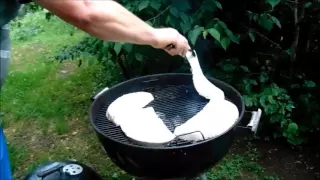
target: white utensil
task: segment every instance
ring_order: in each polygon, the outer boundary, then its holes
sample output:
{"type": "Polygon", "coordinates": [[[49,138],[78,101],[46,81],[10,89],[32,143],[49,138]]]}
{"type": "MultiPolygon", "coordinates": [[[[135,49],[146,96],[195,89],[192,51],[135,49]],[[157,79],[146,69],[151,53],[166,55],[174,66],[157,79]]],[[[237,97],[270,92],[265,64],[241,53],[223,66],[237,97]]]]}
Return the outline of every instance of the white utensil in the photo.
{"type": "Polygon", "coordinates": [[[209,81],[204,75],[201,69],[196,52],[194,51],[189,51],[186,53],[186,57],[191,67],[191,71],[193,76],[193,82],[196,90],[199,94],[200,95],[207,99],[217,101],[224,100],[225,98],[224,92],[209,81]]]}

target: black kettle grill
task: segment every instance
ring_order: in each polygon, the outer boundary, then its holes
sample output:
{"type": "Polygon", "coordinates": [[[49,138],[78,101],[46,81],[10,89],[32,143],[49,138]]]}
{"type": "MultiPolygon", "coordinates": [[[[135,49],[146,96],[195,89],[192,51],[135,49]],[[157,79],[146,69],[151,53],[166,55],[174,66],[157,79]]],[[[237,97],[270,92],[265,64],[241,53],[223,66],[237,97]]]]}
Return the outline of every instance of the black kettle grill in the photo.
{"type": "Polygon", "coordinates": [[[52,162],[44,164],[39,167],[33,172],[28,175],[24,180],[102,180],[102,179],[98,173],[97,173],[90,167],[81,163],[73,161],[65,161],[61,162],[52,162]]]}
{"type": "Polygon", "coordinates": [[[96,132],[98,138],[107,154],[114,163],[129,174],[140,179],[184,179],[193,178],[198,176],[214,166],[220,160],[226,155],[233,142],[236,130],[246,130],[256,132],[260,120],[261,110],[250,112],[251,118],[243,119],[245,112],[244,102],[239,92],[229,85],[219,80],[212,78],[207,78],[219,88],[224,91],[226,98],[236,105],[240,113],[239,117],[235,123],[229,129],[219,136],[199,142],[195,143],[178,140],[173,141],[164,147],[147,147],[137,144],[126,137],[120,127],[116,127],[113,123],[106,118],[106,111],[109,105],[117,98],[125,94],[140,91],[151,92],[156,99],[147,106],[151,106],[158,112],[165,115],[161,118],[170,130],[173,131],[175,127],[185,122],[196,114],[205,106],[208,101],[199,95],[194,88],[192,78],[192,74],[182,74],[170,73],[168,74],[158,74],[135,78],[121,83],[110,88],[106,88],[93,97],[93,102],[90,111],[90,120],[96,132]]]}

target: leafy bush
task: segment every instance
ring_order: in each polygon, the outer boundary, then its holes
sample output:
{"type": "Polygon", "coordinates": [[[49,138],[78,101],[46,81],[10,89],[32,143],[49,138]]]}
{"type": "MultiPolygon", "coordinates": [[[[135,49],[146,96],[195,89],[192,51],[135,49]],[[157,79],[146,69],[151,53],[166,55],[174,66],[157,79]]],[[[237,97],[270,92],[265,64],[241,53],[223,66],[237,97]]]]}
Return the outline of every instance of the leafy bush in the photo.
{"type": "MultiPolygon", "coordinates": [[[[319,76],[316,69],[312,67],[317,63],[316,58],[319,54],[318,46],[319,36],[319,19],[320,5],[315,1],[264,0],[260,1],[243,1],[227,0],[223,1],[211,0],[160,0],[156,1],[146,0],[119,0],[123,5],[148,23],[156,27],[170,26],[176,28],[189,39],[190,43],[197,52],[202,67],[208,75],[221,79],[233,85],[243,94],[247,106],[254,108],[259,107],[264,110],[263,123],[267,132],[272,132],[273,137],[282,137],[292,144],[299,144],[307,141],[310,133],[319,132],[320,123],[319,116],[319,103],[316,84],[319,76]]],[[[123,75],[127,78],[155,73],[176,72],[189,72],[188,65],[179,57],[172,57],[160,50],[153,49],[147,46],[142,46],[120,43],[107,43],[91,37],[87,37],[75,46],[63,49],[56,59],[61,60],[72,58],[76,59],[84,52],[96,55],[100,62],[111,60],[121,68],[123,75]]]]}
{"type": "Polygon", "coordinates": [[[26,13],[23,17],[18,18],[11,22],[11,31],[13,40],[18,41],[26,41],[31,39],[41,34],[43,34],[44,31],[48,32],[49,31],[54,33],[52,34],[57,34],[57,35],[65,33],[70,33],[70,35],[73,35],[76,30],[77,29],[73,26],[67,23],[60,20],[56,17],[52,17],[52,21],[48,21],[46,18],[46,14],[49,13],[45,10],[40,9],[34,12],[30,12],[26,13]]]}
{"type": "Polygon", "coordinates": [[[14,34],[13,38],[19,41],[23,41],[31,38],[34,36],[38,35],[39,33],[43,32],[43,25],[41,20],[39,19],[43,19],[43,14],[38,13],[32,14],[31,15],[30,13],[25,15],[25,18],[23,18],[23,21],[13,21],[11,24],[13,30],[13,34],[14,34]]]}

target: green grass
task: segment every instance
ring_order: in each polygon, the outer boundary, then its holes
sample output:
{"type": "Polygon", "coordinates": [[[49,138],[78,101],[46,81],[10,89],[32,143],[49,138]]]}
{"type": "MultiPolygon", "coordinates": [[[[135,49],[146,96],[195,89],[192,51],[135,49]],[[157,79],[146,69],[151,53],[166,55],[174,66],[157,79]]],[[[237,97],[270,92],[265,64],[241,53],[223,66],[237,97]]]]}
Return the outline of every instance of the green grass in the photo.
{"type": "Polygon", "coordinates": [[[208,179],[213,180],[268,180],[268,178],[275,178],[271,180],[277,180],[278,177],[273,175],[268,172],[258,163],[259,159],[259,154],[255,149],[254,150],[249,142],[247,145],[246,151],[243,153],[236,152],[237,148],[235,147],[231,151],[213,170],[207,173],[208,179]]]}
{"type": "MultiPolygon", "coordinates": [[[[44,19],[44,13],[29,15],[23,19],[13,23],[13,57],[11,65],[11,71],[1,93],[1,111],[4,115],[1,118],[5,127],[11,159],[11,163],[15,179],[21,179],[40,164],[50,161],[58,161],[74,159],[94,167],[98,172],[108,179],[132,179],[112,164],[103,151],[88,121],[88,111],[91,95],[102,87],[97,87],[102,81],[105,87],[119,79],[119,73],[113,64],[109,63],[106,71],[98,64],[86,63],[78,69],[77,62],[67,61],[61,64],[50,59],[64,46],[72,44],[80,40],[85,34],[55,18],[48,22],[44,19]],[[17,24],[21,24],[19,29],[17,24]]],[[[257,162],[257,153],[251,150],[247,153],[234,155],[230,154],[214,169],[207,174],[210,180],[260,179],[275,180],[276,176],[265,175],[263,168],[257,162]]],[[[93,58],[85,58],[84,62],[94,61],[93,58]]]]}
{"type": "Polygon", "coordinates": [[[102,152],[94,134],[89,128],[88,119],[88,110],[91,96],[102,87],[96,87],[102,80],[105,87],[118,78],[118,73],[116,68],[112,63],[108,64],[109,71],[105,72],[99,64],[95,63],[86,63],[95,59],[83,59],[84,63],[82,67],[77,67],[78,62],[66,61],[61,64],[51,59],[63,46],[75,43],[86,35],[82,32],[77,30],[56,18],[48,22],[44,18],[44,13],[38,13],[28,16],[21,20],[12,23],[13,55],[10,68],[11,70],[6,82],[1,93],[1,111],[3,115],[1,116],[7,137],[11,156],[11,162],[14,173],[16,179],[20,179],[37,166],[42,163],[51,160],[57,160],[76,159],[91,164],[95,167],[99,166],[103,167],[113,165],[106,159],[101,160],[102,152]],[[32,31],[34,26],[39,26],[38,31],[32,31]]]}

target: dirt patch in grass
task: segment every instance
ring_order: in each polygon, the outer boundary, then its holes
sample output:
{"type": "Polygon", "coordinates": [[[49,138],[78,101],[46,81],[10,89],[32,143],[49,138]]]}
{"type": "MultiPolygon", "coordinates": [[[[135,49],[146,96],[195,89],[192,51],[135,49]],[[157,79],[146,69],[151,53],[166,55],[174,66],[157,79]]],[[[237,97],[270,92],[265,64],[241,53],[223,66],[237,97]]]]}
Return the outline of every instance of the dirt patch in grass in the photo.
{"type": "Polygon", "coordinates": [[[57,76],[60,77],[68,77],[68,75],[72,74],[78,67],[79,66],[75,63],[71,61],[63,61],[59,67],[59,70],[57,72],[57,76]]]}
{"type": "MultiPolygon", "coordinates": [[[[265,169],[265,172],[276,174],[280,179],[289,180],[293,179],[300,180],[319,180],[320,165],[320,161],[319,156],[316,147],[296,148],[294,149],[284,145],[284,143],[271,142],[269,141],[256,140],[251,142],[251,148],[259,153],[259,157],[258,161],[261,166],[265,169]]],[[[240,154],[247,151],[246,148],[246,141],[242,139],[238,139],[234,145],[232,151],[235,153],[240,154]]]]}

